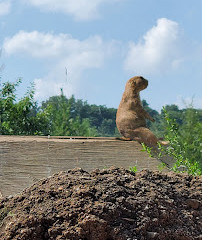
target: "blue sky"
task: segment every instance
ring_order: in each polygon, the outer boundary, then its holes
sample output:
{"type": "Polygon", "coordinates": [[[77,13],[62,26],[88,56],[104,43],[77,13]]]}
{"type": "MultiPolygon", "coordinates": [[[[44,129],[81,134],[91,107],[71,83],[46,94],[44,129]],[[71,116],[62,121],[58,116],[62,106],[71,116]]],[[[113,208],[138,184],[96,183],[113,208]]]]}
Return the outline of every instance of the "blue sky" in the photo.
{"type": "Polygon", "coordinates": [[[109,0],[46,0],[0,0],[0,47],[2,51],[0,61],[5,67],[1,73],[2,81],[13,81],[22,76],[23,83],[18,92],[20,98],[32,81],[35,85],[36,91],[35,98],[39,102],[59,93],[62,87],[67,98],[73,94],[77,98],[86,100],[91,104],[105,105],[109,107],[118,107],[127,80],[136,75],[141,75],[150,81],[148,88],[141,93],[141,98],[146,100],[153,109],[160,110],[163,105],[170,104],[177,104],[181,108],[193,101],[195,108],[202,108],[202,33],[201,29],[202,17],[202,0],[197,0],[109,0]]]}

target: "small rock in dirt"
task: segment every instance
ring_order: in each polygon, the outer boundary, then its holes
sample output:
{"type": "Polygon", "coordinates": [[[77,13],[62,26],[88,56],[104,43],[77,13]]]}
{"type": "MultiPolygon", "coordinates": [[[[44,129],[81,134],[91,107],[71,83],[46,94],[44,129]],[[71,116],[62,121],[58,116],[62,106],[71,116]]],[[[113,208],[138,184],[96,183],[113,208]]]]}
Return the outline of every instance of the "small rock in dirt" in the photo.
{"type": "Polygon", "coordinates": [[[158,233],[156,232],[147,232],[147,235],[149,239],[155,239],[158,235],[158,233]]]}

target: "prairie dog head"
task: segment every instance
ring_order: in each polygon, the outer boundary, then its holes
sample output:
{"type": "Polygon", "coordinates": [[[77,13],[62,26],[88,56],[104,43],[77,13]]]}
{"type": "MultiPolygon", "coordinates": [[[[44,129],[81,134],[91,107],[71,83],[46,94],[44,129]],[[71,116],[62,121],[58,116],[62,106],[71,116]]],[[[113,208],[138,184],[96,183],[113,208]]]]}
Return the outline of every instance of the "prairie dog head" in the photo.
{"type": "Polygon", "coordinates": [[[125,91],[134,93],[138,93],[142,90],[145,90],[143,89],[147,88],[148,84],[148,80],[145,79],[141,76],[136,76],[128,80],[126,84],[125,91]]]}

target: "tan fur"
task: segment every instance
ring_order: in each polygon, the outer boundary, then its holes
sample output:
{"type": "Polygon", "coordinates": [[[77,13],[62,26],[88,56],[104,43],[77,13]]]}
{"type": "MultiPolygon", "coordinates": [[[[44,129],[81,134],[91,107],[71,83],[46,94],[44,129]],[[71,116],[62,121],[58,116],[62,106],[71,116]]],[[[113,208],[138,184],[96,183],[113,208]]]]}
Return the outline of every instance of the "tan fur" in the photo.
{"type": "Polygon", "coordinates": [[[127,139],[136,140],[141,143],[145,143],[148,146],[153,146],[151,147],[157,146],[158,139],[156,137],[146,126],[146,119],[153,121],[155,120],[143,109],[140,98],[139,93],[140,91],[145,89],[148,85],[148,81],[141,76],[137,76],[132,78],[127,81],[123,95],[119,107],[117,111],[116,120],[116,124],[119,131],[122,136],[127,139]]]}

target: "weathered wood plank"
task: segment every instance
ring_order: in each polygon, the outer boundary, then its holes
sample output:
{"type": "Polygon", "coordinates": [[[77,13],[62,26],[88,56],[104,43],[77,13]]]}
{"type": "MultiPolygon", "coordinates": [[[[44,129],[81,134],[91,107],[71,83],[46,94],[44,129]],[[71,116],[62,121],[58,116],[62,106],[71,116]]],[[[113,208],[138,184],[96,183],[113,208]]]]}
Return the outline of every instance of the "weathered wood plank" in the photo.
{"type": "Polygon", "coordinates": [[[147,153],[141,151],[142,148],[140,144],[134,141],[122,141],[115,138],[94,138],[72,137],[37,137],[5,136],[0,136],[0,191],[5,195],[14,194],[33,184],[37,180],[49,176],[59,171],[80,167],[85,170],[90,171],[96,168],[106,168],[112,166],[123,167],[127,169],[131,166],[136,166],[138,170],[147,169],[156,170],[158,169],[159,161],[153,158],[150,158],[147,153]]]}

